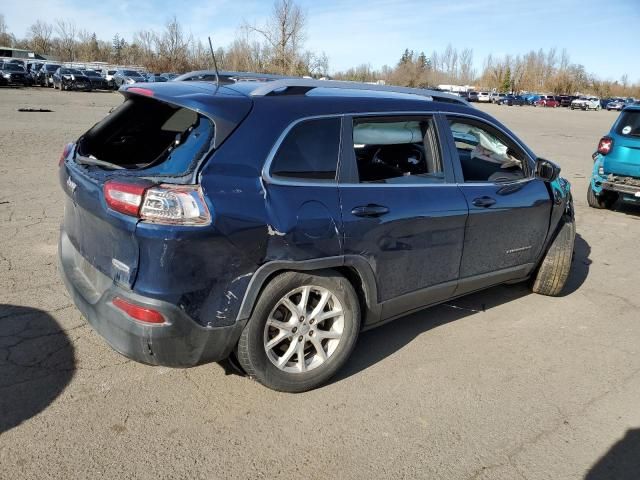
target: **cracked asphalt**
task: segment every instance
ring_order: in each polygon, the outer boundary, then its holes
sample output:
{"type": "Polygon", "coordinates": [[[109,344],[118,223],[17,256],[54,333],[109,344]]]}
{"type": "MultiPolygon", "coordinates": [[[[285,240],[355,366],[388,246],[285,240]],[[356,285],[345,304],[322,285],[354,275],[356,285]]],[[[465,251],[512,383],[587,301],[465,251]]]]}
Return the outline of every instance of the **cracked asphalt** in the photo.
{"type": "Polygon", "coordinates": [[[81,478],[238,478],[254,478],[611,479],[640,479],[640,315],[638,239],[640,235],[640,207],[617,206],[615,211],[597,211],[586,207],[586,189],[594,146],[616,117],[616,113],[482,106],[513,129],[540,155],[558,161],[574,188],[578,230],[574,263],[565,296],[553,299],[530,294],[525,285],[499,287],[412,315],[362,335],[351,362],[332,384],[306,394],[290,395],[273,392],[248,379],[228,373],[217,363],[184,370],[147,366],[131,362],[111,350],[85,323],[67,296],[56,272],[56,244],[64,196],[57,183],[57,160],[65,143],[74,139],[121,101],[119,94],[61,92],[37,89],[0,89],[0,479],[81,478]],[[20,107],[51,108],[52,113],[18,113],[20,107]]]}

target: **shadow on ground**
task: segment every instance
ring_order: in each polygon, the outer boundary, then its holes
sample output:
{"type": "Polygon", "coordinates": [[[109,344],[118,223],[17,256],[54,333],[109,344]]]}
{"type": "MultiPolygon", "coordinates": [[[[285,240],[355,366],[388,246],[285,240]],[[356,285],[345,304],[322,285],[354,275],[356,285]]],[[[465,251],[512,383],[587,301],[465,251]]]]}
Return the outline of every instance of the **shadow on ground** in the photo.
{"type": "Polygon", "coordinates": [[[640,217],[640,205],[636,203],[637,204],[621,201],[617,201],[614,205],[612,209],[613,211],[636,217],[640,217]]]}
{"type": "MultiPolygon", "coordinates": [[[[401,349],[422,333],[440,326],[521,298],[532,293],[527,282],[513,285],[504,285],[495,287],[457,299],[393,321],[388,324],[361,334],[354,352],[348,362],[331,383],[339,381],[368,368],[401,349]]],[[[591,248],[581,235],[577,234],[574,249],[574,256],[570,274],[561,296],[573,294],[585,281],[589,272],[591,248]]]]}
{"type": "Polygon", "coordinates": [[[582,286],[588,275],[590,266],[592,262],[590,258],[591,248],[581,235],[577,232],[574,247],[574,254],[570,273],[563,290],[560,296],[566,296],[572,294],[582,286]]]}
{"type": "Polygon", "coordinates": [[[47,408],[64,389],[70,381],[75,371],[74,349],[67,336],[53,317],[43,311],[28,307],[0,304],[0,435],[10,429],[17,426],[47,408]]]}
{"type": "Polygon", "coordinates": [[[589,471],[585,477],[585,480],[636,480],[640,478],[640,429],[629,429],[622,439],[612,446],[610,450],[602,457],[598,461],[589,471]]]}
{"type": "Polygon", "coordinates": [[[421,334],[438,327],[495,307],[507,302],[514,301],[532,293],[526,284],[499,286],[436,306],[398,319],[387,324],[361,334],[354,352],[346,364],[331,383],[337,382],[356,374],[383,360],[387,357],[400,350],[421,334]]]}

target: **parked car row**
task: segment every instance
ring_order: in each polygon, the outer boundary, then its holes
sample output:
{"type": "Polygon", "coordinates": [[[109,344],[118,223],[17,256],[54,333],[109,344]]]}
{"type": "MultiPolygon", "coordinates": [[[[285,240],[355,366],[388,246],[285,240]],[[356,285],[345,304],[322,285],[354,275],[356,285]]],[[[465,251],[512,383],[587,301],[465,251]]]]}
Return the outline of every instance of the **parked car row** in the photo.
{"type": "Polygon", "coordinates": [[[563,107],[569,108],[573,110],[577,109],[587,111],[592,110],[597,111],[606,108],[608,111],[615,110],[621,111],[625,106],[635,103],[635,99],[631,98],[623,98],[603,99],[593,96],[548,95],[534,94],[518,95],[493,92],[487,97],[485,92],[469,92],[467,98],[471,102],[490,102],[498,105],[519,106],[527,105],[537,107],[548,107],[552,108],[563,107]]]}
{"type": "Polygon", "coordinates": [[[58,63],[39,61],[24,61],[20,59],[0,60],[0,85],[12,85],[50,87],[61,90],[100,90],[117,89],[124,85],[142,82],[166,82],[177,77],[176,73],[149,73],[141,72],[131,69],[109,69],[97,70],[85,68],[73,68],[58,63]]]}
{"type": "Polygon", "coordinates": [[[602,99],[592,96],[551,95],[531,93],[519,95],[495,92],[477,91],[456,93],[470,102],[491,103],[499,105],[520,106],[527,105],[537,107],[548,107],[553,108],[562,107],[585,110],[598,110],[603,109],[620,111],[626,106],[634,103],[636,99],[630,98],[612,98],[602,99]]]}

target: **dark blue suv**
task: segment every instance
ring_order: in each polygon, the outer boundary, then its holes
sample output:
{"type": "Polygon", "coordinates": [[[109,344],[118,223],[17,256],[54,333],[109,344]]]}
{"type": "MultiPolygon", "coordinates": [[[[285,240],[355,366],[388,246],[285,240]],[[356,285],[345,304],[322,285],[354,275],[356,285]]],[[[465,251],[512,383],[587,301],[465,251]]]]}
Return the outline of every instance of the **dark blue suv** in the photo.
{"type": "Polygon", "coordinates": [[[502,124],[458,98],[441,92],[328,81],[286,79],[269,82],[245,82],[224,86],[200,82],[171,82],[124,87],[124,103],[65,149],[60,160],[60,180],[67,197],[59,247],[62,276],[74,301],[93,327],[119,352],[143,363],[183,367],[234,356],[246,373],[272,389],[295,392],[313,388],[328,380],[347,360],[361,331],[423,308],[494,285],[529,280],[535,293],[559,295],[569,274],[575,233],[570,187],[553,162],[539,158],[502,124]]]}

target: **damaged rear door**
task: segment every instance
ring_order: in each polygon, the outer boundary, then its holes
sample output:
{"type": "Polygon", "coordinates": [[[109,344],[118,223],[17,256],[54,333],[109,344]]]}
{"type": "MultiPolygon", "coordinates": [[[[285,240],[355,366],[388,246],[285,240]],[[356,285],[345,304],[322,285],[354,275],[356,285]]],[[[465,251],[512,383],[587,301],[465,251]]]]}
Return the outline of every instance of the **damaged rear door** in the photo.
{"type": "Polygon", "coordinates": [[[341,223],[339,198],[336,177],[341,135],[341,117],[326,117],[301,120],[288,127],[275,145],[265,166],[263,173],[267,194],[266,202],[270,240],[267,261],[282,258],[298,261],[321,257],[341,256],[340,227],[341,223]]]}

